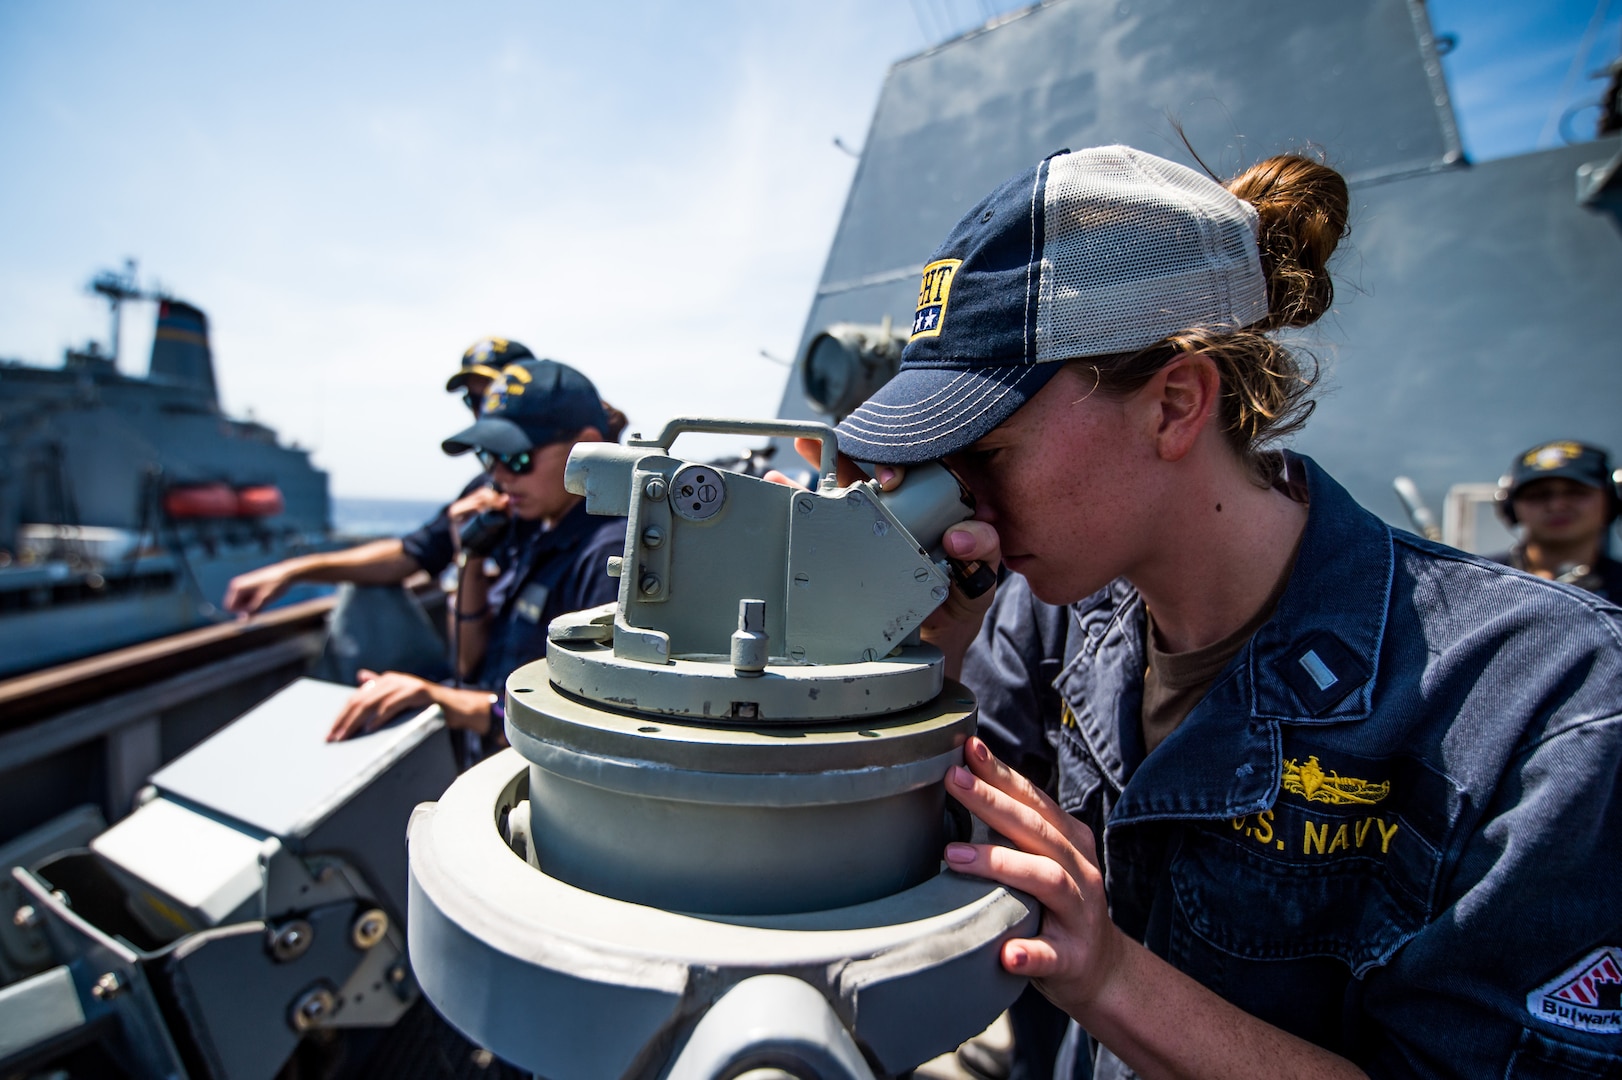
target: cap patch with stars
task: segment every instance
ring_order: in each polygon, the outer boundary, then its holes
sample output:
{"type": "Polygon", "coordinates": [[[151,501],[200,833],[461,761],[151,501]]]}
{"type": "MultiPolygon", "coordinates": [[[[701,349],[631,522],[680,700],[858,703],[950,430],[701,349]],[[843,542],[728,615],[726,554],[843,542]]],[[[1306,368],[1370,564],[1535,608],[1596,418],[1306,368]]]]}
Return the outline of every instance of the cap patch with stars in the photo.
{"type": "Polygon", "coordinates": [[[949,299],[951,284],[956,271],[962,264],[962,259],[946,259],[933,262],[925,266],[922,276],[919,296],[912,327],[912,338],[937,337],[942,333],[949,299]]]}

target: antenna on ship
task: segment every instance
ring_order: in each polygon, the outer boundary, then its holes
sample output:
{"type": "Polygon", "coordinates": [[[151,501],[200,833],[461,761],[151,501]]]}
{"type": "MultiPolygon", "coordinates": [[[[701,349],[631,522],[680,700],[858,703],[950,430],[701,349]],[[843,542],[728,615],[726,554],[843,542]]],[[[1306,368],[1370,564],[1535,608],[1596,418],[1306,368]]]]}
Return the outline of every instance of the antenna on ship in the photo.
{"type": "Polygon", "coordinates": [[[116,365],[120,349],[120,317],[122,304],[129,300],[150,299],[150,295],[139,289],[136,282],[137,264],[134,259],[125,258],[123,272],[103,271],[92,280],[89,287],[94,292],[106,298],[110,308],[110,355],[116,365]]]}

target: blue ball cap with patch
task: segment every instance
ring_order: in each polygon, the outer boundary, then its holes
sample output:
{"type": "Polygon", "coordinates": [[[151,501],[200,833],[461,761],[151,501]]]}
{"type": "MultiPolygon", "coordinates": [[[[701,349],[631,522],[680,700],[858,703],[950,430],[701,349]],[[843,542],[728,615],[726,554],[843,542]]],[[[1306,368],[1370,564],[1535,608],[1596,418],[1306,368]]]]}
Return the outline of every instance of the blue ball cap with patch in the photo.
{"type": "Polygon", "coordinates": [[[909,464],[945,457],[978,441],[1030,400],[1068,360],[1139,351],[1187,328],[1239,328],[1257,323],[1267,315],[1266,285],[1257,244],[1257,211],[1216,182],[1182,165],[1123,146],[1057,153],[999,186],[960,220],[924,266],[909,340],[896,376],[837,426],[840,450],[856,460],[887,464],[909,464]]]}
{"type": "Polygon", "coordinates": [[[507,455],[566,440],[589,426],[606,433],[610,427],[601,398],[591,380],[570,366],[548,359],[528,359],[502,366],[486,393],[479,421],[441,443],[445,453],[452,456],[478,450],[507,455]]]}
{"type": "Polygon", "coordinates": [[[534,354],[521,343],[504,338],[491,337],[481,339],[468,348],[462,356],[460,369],[446,382],[446,392],[452,392],[463,388],[473,379],[479,377],[493,379],[499,376],[501,366],[521,360],[534,358],[534,354]]]}
{"type": "Polygon", "coordinates": [[[1508,473],[1501,481],[1506,497],[1513,498],[1528,484],[1541,479],[1562,478],[1591,487],[1603,489],[1612,481],[1607,454],[1604,450],[1592,445],[1571,440],[1558,440],[1534,446],[1517,457],[1508,473]]]}

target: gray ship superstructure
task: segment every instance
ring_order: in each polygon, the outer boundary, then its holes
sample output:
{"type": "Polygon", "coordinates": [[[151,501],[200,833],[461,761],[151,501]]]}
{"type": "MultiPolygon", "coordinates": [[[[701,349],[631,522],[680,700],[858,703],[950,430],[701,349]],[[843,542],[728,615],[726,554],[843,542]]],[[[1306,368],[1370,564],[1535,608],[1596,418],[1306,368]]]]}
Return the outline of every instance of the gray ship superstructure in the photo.
{"type": "Polygon", "coordinates": [[[0,360],[0,678],[197,627],[214,619],[228,580],[239,573],[327,543],[331,525],[326,474],[310,464],[307,451],[282,445],[273,429],[226,415],[219,405],[206,317],[199,308],[171,296],[139,290],[130,265],[123,274],[102,274],[91,285],[112,306],[112,346],[68,350],[60,369],[0,360]],[[120,305],[133,299],[156,303],[158,321],[146,377],[120,373],[116,361],[120,305]]]}
{"type": "Polygon", "coordinates": [[[900,349],[886,343],[910,325],[921,271],[935,245],[985,191],[1058,149],[1123,143],[1227,176],[1281,151],[1321,152],[1351,187],[1351,233],[1331,266],[1338,292],[1329,318],[1299,338],[1324,364],[1326,394],[1296,445],[1329,469],[1361,503],[1397,524],[1408,525],[1392,481],[1405,475],[1422,498],[1441,507],[1446,542],[1477,552],[1509,546],[1492,510],[1495,477],[1518,449],[1556,437],[1622,447],[1622,366],[1615,363],[1622,259],[1622,148],[1613,119],[1599,139],[1473,164],[1464,153],[1429,16],[1421,0],[1369,0],[1333,5],[1192,5],[1174,0],[1049,0],[895,63],[885,83],[799,345],[797,375],[786,388],[779,415],[799,419],[844,415],[892,374],[900,349]]]}

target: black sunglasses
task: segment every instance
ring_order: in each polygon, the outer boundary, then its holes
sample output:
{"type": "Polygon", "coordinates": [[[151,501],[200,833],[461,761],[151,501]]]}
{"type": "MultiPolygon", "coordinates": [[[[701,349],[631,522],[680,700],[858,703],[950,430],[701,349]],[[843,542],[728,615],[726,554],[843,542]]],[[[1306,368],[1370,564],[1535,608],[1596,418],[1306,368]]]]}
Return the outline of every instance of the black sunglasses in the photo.
{"type": "Polygon", "coordinates": [[[478,459],[485,470],[490,471],[498,464],[517,477],[530,472],[534,465],[533,451],[527,450],[510,455],[481,450],[476,452],[478,459]]]}

